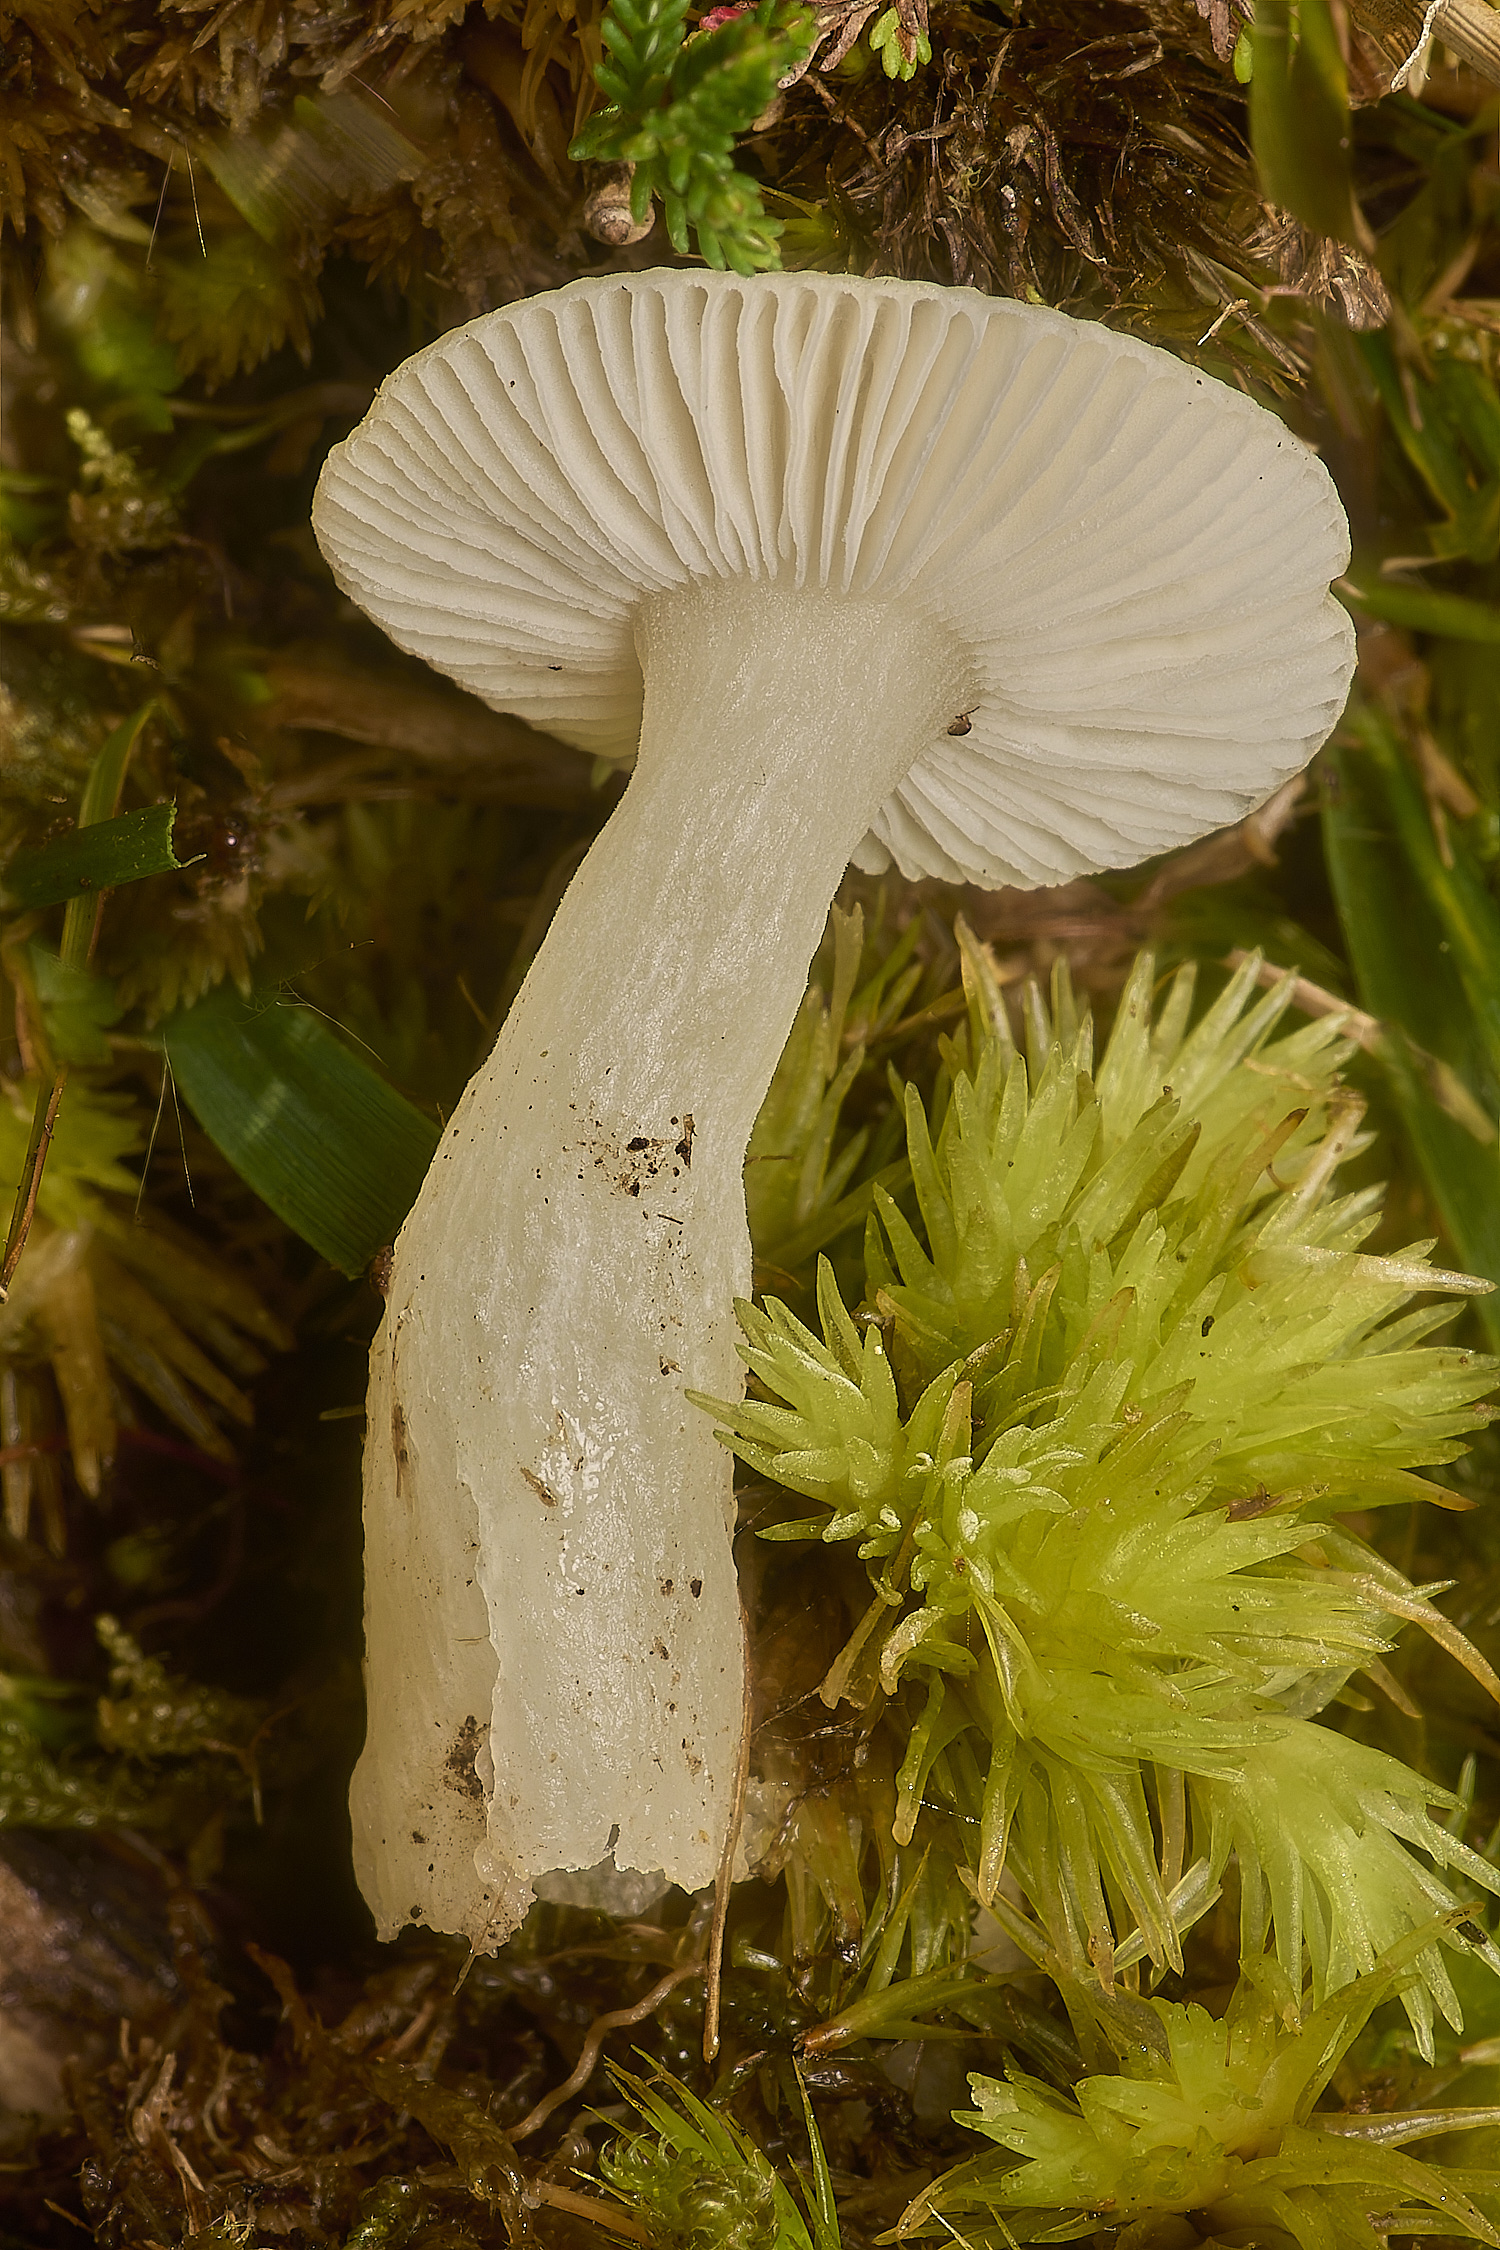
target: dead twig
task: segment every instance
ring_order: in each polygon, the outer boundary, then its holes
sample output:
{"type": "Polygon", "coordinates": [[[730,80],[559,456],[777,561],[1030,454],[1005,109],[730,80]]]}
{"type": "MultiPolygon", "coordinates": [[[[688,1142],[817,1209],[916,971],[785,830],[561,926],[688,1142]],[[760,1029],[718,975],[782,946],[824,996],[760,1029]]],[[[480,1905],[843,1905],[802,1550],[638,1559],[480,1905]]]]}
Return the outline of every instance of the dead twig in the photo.
{"type": "Polygon", "coordinates": [[[508,2137],[514,2143],[536,2132],[556,2110],[584,2088],[595,2071],[604,2041],[612,2031],[628,2028],[648,2019],[680,1984],[705,1974],[706,1963],[700,1961],[676,1968],[660,1979],[635,2006],[604,2013],[591,2024],[577,2063],[569,2078],[540,2099],[529,2113],[509,2132],[508,2137]]]}
{"type": "Polygon", "coordinates": [[[537,2182],[528,2187],[524,2199],[528,2204],[534,2200],[590,2222],[634,2242],[650,2245],[655,2239],[645,2227],[622,2208],[596,2197],[549,2182],[537,2182]]]}

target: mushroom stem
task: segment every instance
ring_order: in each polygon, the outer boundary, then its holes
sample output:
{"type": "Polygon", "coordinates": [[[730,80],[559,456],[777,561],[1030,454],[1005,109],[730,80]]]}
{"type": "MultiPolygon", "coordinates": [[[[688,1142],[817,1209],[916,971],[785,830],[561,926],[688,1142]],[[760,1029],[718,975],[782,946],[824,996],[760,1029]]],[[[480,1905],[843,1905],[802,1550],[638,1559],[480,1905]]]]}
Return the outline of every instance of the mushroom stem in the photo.
{"type": "Polygon", "coordinates": [[[729,1812],[741,1718],[741,1632],[732,1551],[731,1461],[684,1390],[732,1396],[740,1384],[731,1301],[751,1286],[742,1174],[746,1141],[796,1012],[833,889],[882,801],[971,695],[968,666],[948,634],[904,610],[829,593],[739,580],[652,595],[636,615],[645,697],[639,759],[627,793],[570,888],[488,1062],[466,1091],[396,1248],[386,1317],[374,1350],[366,1474],[368,1736],[353,1792],[357,1870],[384,1935],[411,1918],[493,1945],[521,1919],[538,1877],[605,1861],[698,1888],[712,1880],[729,1812]]]}

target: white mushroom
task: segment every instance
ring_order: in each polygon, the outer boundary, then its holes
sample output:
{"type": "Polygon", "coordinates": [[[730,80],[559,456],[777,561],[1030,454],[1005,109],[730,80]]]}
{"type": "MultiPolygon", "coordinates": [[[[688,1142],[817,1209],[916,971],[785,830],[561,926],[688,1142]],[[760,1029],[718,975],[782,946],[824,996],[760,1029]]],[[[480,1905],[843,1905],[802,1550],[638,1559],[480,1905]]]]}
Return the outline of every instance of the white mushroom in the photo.
{"type": "Polygon", "coordinates": [[[548,1872],[612,1866],[696,1888],[713,1877],[728,1819],[741,1713],[741,1631],[731,1550],[731,1462],[683,1392],[736,1393],[733,1299],[751,1286],[741,1164],[846,863],[979,883],[1037,885],[1136,861],[1248,813],[1310,757],[1342,710],[1353,636],[1327,585],[1349,556],[1343,512],[1322,465],[1272,414],[1155,348],[1038,308],[904,281],[670,271],[585,279],[454,331],[401,367],[322,475],[314,524],[340,584],[402,647],[566,741],[635,767],[628,791],[573,882],[490,1057],[457,1108],[398,1245],[373,1366],[366,1462],[368,1739],[352,1792],[359,1877],[384,1935],[414,1916],[488,1947],[512,1930],[548,1872]]]}

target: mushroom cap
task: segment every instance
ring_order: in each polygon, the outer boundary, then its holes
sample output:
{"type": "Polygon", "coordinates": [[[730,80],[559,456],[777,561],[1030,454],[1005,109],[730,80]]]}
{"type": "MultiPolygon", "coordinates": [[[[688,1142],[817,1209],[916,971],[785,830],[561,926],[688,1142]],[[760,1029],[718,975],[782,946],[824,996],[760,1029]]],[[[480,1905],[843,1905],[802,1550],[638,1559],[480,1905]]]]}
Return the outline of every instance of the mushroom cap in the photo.
{"type": "Polygon", "coordinates": [[[363,424],[330,454],[314,501],[314,530],[341,586],[397,642],[497,707],[588,751],[627,764],[639,743],[643,686],[632,621],[640,601],[672,587],[742,577],[869,597],[889,606],[893,630],[917,635],[940,620],[973,657],[959,728],[923,745],[854,855],[866,869],[1029,887],[1136,861],[1243,816],[1304,765],[1340,716],[1354,663],[1351,622],[1327,589],[1349,560],[1348,528],[1331,478],[1274,414],[1167,353],[1089,322],[962,288],[811,273],[750,276],[668,270],[587,278],[483,316],[422,350],[387,379],[363,424]]]}

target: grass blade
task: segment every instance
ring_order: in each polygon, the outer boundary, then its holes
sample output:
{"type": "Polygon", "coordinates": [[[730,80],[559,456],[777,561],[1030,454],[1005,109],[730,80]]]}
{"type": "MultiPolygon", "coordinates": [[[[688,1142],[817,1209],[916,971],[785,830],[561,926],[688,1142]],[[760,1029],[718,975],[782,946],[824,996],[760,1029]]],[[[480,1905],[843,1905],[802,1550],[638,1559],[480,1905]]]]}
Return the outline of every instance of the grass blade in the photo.
{"type": "MultiPolygon", "coordinates": [[[[1385,719],[1367,711],[1354,717],[1357,742],[1328,753],[1323,821],[1327,863],[1362,1001],[1373,1014],[1445,1063],[1491,1117],[1500,1112],[1500,915],[1471,866],[1463,835],[1452,836],[1452,866],[1444,863],[1420,787],[1385,719]]],[[[1483,1145],[1434,1099],[1417,1057],[1394,1035],[1383,1058],[1428,1187],[1459,1258],[1470,1271],[1500,1283],[1500,1150],[1483,1145]]],[[[1500,1344],[1500,1297],[1475,1305],[1493,1344],[1500,1344]]]]}
{"type": "Polygon", "coordinates": [[[1342,581],[1336,590],[1361,611],[1407,628],[1447,638],[1489,644],[1500,643],[1500,606],[1468,597],[1413,585],[1371,579],[1342,581]]]}
{"type": "Polygon", "coordinates": [[[247,1000],[231,989],[222,989],[163,1026],[166,1050],[180,1093],[205,1131],[238,1173],[277,1214],[332,1264],[351,1276],[360,1273],[379,1249],[393,1240],[425,1174],[438,1140],[438,1128],[348,1048],[319,1015],[282,991],[260,991],[247,1000]]]}
{"type": "Polygon", "coordinates": [[[5,888],[11,904],[22,911],[39,909],[180,868],[173,846],[176,806],[171,802],[144,807],[79,829],[39,849],[18,854],[5,870],[5,888]]]}

